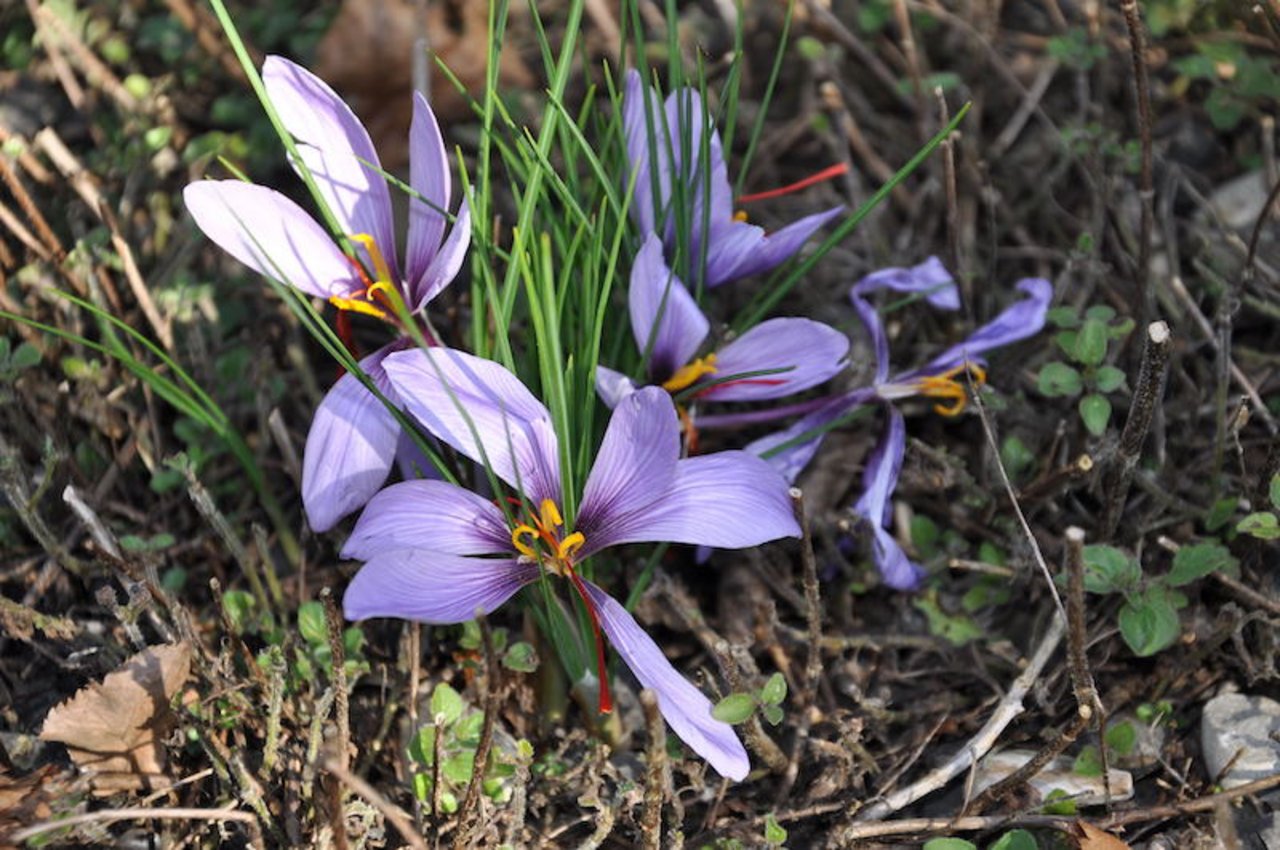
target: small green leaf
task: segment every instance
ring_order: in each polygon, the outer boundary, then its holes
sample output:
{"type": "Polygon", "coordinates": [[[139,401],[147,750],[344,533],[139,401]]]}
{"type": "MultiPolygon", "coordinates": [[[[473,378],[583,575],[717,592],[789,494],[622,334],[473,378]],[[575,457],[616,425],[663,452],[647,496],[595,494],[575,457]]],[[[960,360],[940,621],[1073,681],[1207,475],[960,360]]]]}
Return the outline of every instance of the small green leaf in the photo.
{"type": "Polygon", "coordinates": [[[1137,561],[1121,550],[1114,547],[1103,545],[1090,545],[1083,548],[1083,557],[1085,570],[1084,585],[1086,591],[1101,594],[1123,592],[1134,589],[1141,579],[1141,568],[1137,561]]]}
{"type": "Polygon", "coordinates": [[[1133,652],[1140,657],[1148,657],[1173,644],[1180,634],[1180,624],[1177,611],[1169,591],[1159,586],[1153,586],[1127,600],[1119,613],[1118,622],[1122,637],[1133,652]]]}
{"type": "Polygon", "coordinates": [[[409,749],[410,758],[428,767],[434,764],[435,753],[434,749],[437,730],[434,725],[425,725],[420,727],[410,742],[409,749]]]}
{"type": "Polygon", "coordinates": [[[414,794],[419,801],[425,803],[431,799],[431,777],[425,773],[414,773],[413,778],[414,794]]]}
{"type": "Polygon", "coordinates": [[[503,666],[513,671],[527,673],[535,671],[539,661],[536,651],[532,645],[520,640],[508,648],[502,659],[503,666]]]}
{"type": "Polygon", "coordinates": [[[1174,557],[1171,570],[1166,579],[1167,585],[1175,587],[1184,585],[1217,571],[1233,574],[1238,568],[1238,561],[1222,544],[1215,541],[1207,541],[1181,548],[1174,557]]]}
{"type": "Polygon", "coordinates": [[[1080,322],[1079,314],[1073,307],[1061,306],[1049,310],[1046,314],[1046,320],[1053,326],[1066,329],[1075,328],[1079,326],[1080,322]]]}
{"type": "Polygon", "coordinates": [[[447,726],[452,724],[460,718],[465,707],[465,702],[459,693],[448,684],[442,682],[433,689],[431,700],[431,709],[432,715],[441,726],[447,726]]]}
{"type": "Polygon", "coordinates": [[[936,523],[928,517],[922,514],[916,514],[911,517],[909,528],[911,540],[922,560],[926,560],[936,554],[940,536],[940,531],[936,523]]]}
{"type": "Polygon", "coordinates": [[[914,606],[926,616],[930,633],[942,638],[957,646],[961,646],[971,641],[982,637],[984,633],[981,627],[965,614],[953,615],[943,610],[938,601],[936,592],[931,591],[914,600],[914,606]]]}
{"type": "Polygon", "coordinates": [[[454,785],[461,785],[469,781],[474,767],[476,754],[474,750],[463,750],[445,759],[441,766],[441,772],[445,779],[454,785]]]}
{"type": "Polygon", "coordinates": [[[760,702],[765,705],[779,706],[787,695],[787,681],[781,672],[772,675],[766,683],[760,694],[760,702]]]}
{"type": "Polygon", "coordinates": [[[23,342],[13,351],[9,360],[11,367],[14,371],[24,370],[39,364],[41,357],[39,350],[29,343],[23,342]]]}
{"type": "Polygon", "coordinates": [[[1079,394],[1082,388],[1082,380],[1078,371],[1065,363],[1054,361],[1045,365],[1038,376],[1038,388],[1042,394],[1051,397],[1065,396],[1072,397],[1079,394]]]}
{"type": "Polygon", "coordinates": [[[1122,339],[1130,334],[1134,328],[1136,323],[1134,319],[1127,317],[1108,326],[1108,334],[1111,339],[1122,339]]]}
{"type": "Polygon", "coordinates": [[[777,726],[784,719],[784,711],[780,706],[774,705],[763,705],[760,710],[763,717],[768,722],[770,726],[777,726]]]}
{"type": "Polygon", "coordinates": [[[442,811],[447,814],[453,814],[458,810],[459,804],[455,794],[446,790],[441,793],[440,799],[442,811]]]}
{"type": "Polygon", "coordinates": [[[1012,479],[1017,479],[1035,460],[1035,456],[1021,439],[1016,436],[1011,435],[1002,442],[1000,454],[1002,462],[1007,472],[1012,479]]]}
{"type": "Polygon", "coordinates": [[[1099,393],[1108,393],[1118,390],[1125,384],[1126,376],[1122,370],[1113,366],[1105,365],[1098,367],[1094,374],[1094,386],[1099,393]]]}
{"type": "Polygon", "coordinates": [[[1272,476],[1269,486],[1269,498],[1273,508],[1280,510],[1280,472],[1272,476]]]}
{"type": "Polygon", "coordinates": [[[246,626],[256,604],[255,598],[248,591],[230,590],[223,593],[222,598],[222,604],[231,627],[236,634],[242,634],[246,626]]]}
{"type": "Polygon", "coordinates": [[[1239,499],[1235,497],[1227,497],[1216,501],[1210,508],[1206,515],[1204,522],[1206,531],[1215,532],[1222,528],[1231,518],[1239,504],[1239,499]]]}
{"type": "Polygon", "coordinates": [[[1056,334],[1054,338],[1056,344],[1063,353],[1069,357],[1073,357],[1077,336],[1077,330],[1065,330],[1056,334]]]}
{"type": "Polygon", "coordinates": [[[1081,776],[1094,777],[1102,775],[1102,763],[1100,751],[1094,744],[1084,746],[1073,762],[1072,772],[1081,776]]]}
{"type": "Polygon", "coordinates": [[[936,838],[926,841],[923,846],[923,850],[977,850],[977,846],[971,842],[962,839],[946,837],[948,838],[936,838]]]}
{"type": "Polygon", "coordinates": [[[1125,721],[1110,726],[1107,730],[1104,739],[1106,744],[1109,749],[1122,756],[1132,753],[1137,741],[1137,731],[1131,722],[1125,721]]]}
{"type": "Polygon", "coordinates": [[[299,631],[306,642],[314,646],[327,646],[327,630],[323,605],[317,601],[309,601],[304,603],[299,607],[297,615],[299,631]]]}
{"type": "Polygon", "coordinates": [[[147,129],[143,135],[144,142],[149,150],[153,152],[161,150],[170,142],[173,132],[173,128],[167,124],[147,129]]]}
{"type": "Polygon", "coordinates": [[[1076,342],[1073,353],[1076,360],[1083,365],[1094,367],[1101,365],[1106,356],[1108,340],[1108,327],[1103,321],[1093,318],[1087,318],[1077,332],[1076,342]]]}
{"type": "Polygon", "coordinates": [[[767,844],[771,846],[781,846],[786,842],[788,835],[788,831],[779,824],[774,814],[768,813],[765,818],[765,826],[764,837],[767,844]]]}
{"type": "Polygon", "coordinates": [[[1031,833],[1023,829],[1015,829],[1006,833],[989,846],[988,850],[1039,850],[1039,845],[1031,833]]]}
{"type": "Polygon", "coordinates": [[[1058,788],[1053,788],[1045,797],[1045,802],[1041,809],[1045,814],[1054,815],[1073,815],[1078,811],[1075,801],[1071,799],[1065,790],[1058,788]]]}
{"type": "Polygon", "coordinates": [[[1110,322],[1116,315],[1115,309],[1108,305],[1094,305],[1087,308],[1084,315],[1086,319],[1091,319],[1100,321],[1104,323],[1110,322]]]}
{"type": "Polygon", "coordinates": [[[1237,531],[1261,540],[1273,540],[1280,539],[1280,522],[1275,514],[1268,512],[1257,512],[1245,516],[1236,526],[1237,531]]]}
{"type": "Polygon", "coordinates": [[[756,702],[753,696],[747,693],[733,693],[721,700],[713,707],[712,716],[719,721],[735,725],[742,723],[751,717],[756,708],[756,702]]]}
{"type": "Polygon", "coordinates": [[[1082,397],[1078,404],[1079,414],[1087,430],[1094,436],[1100,436],[1105,432],[1111,416],[1112,406],[1109,400],[1104,396],[1093,393],[1082,397]]]}

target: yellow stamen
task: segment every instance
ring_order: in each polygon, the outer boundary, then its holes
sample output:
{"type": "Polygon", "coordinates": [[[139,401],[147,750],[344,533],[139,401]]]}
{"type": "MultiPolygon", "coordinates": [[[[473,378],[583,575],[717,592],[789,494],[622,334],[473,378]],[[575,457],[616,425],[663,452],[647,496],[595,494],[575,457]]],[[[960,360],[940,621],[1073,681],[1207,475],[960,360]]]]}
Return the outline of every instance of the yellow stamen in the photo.
{"type": "Polygon", "coordinates": [[[585,544],[585,536],[580,532],[575,532],[561,539],[555,530],[563,525],[563,519],[554,500],[544,499],[540,505],[537,517],[533,518],[533,524],[521,523],[513,529],[511,539],[513,547],[524,557],[531,560],[541,560],[547,568],[557,575],[566,575],[572,567],[576,554],[585,544]],[[542,556],[537,548],[539,542],[543,545],[546,557],[542,556]]]}
{"type": "MultiPolygon", "coordinates": [[[[391,283],[391,275],[389,266],[374,238],[367,233],[351,234],[350,238],[365,247],[373,264],[377,283],[391,283]]],[[[371,292],[374,287],[370,287],[371,292]]]]}
{"type": "MultiPolygon", "coordinates": [[[[382,294],[382,303],[390,303],[390,299],[385,293],[391,292],[393,287],[390,270],[385,258],[373,238],[367,234],[351,234],[350,239],[362,245],[370,256],[377,279],[363,290],[358,290],[343,296],[332,296],[328,299],[337,309],[355,312],[385,320],[389,319],[389,313],[375,302],[375,296],[382,294]]],[[[356,266],[367,283],[363,270],[356,266]]]]}
{"type": "Polygon", "coordinates": [[[538,531],[528,524],[522,524],[513,529],[511,539],[514,547],[522,556],[536,561],[537,555],[532,545],[538,538],[538,531]],[[525,542],[527,537],[530,542],[525,542]]]}
{"type": "Polygon", "coordinates": [[[333,296],[329,298],[330,303],[339,309],[369,315],[384,320],[388,319],[388,314],[382,309],[363,297],[363,293],[356,293],[359,297],[345,297],[333,296]]]}
{"type": "Polygon", "coordinates": [[[914,383],[919,394],[935,398],[946,399],[951,403],[935,405],[934,410],[941,415],[952,417],[961,413],[967,404],[967,394],[965,385],[956,380],[956,376],[968,372],[977,388],[986,383],[986,371],[982,368],[971,363],[960,365],[940,374],[920,378],[914,383]]]}
{"type": "Polygon", "coordinates": [[[748,221],[748,213],[744,210],[737,210],[733,215],[733,220],[737,222],[744,223],[748,221]]]}
{"type": "Polygon", "coordinates": [[[714,374],[717,370],[715,366],[716,354],[710,354],[702,358],[697,359],[677,370],[674,375],[662,384],[663,388],[672,393],[678,392],[690,386],[705,375],[714,374]]]}

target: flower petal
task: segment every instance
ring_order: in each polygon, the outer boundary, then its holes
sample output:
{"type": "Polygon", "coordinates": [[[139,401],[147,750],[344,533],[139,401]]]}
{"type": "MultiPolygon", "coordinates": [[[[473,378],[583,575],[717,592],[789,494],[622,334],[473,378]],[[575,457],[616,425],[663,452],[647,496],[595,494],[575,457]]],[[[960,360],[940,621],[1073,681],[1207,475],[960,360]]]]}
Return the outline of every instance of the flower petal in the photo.
{"type": "Polygon", "coordinates": [[[657,692],[659,709],[667,723],[680,739],[724,777],[737,781],[744,779],[751,770],[748,755],[732,727],[712,716],[712,703],[704,694],[674,668],[654,641],[644,631],[622,605],[594,584],[583,581],[585,588],[597,610],[602,628],[612,646],[643,686],[657,692]]]}
{"type": "Polygon", "coordinates": [[[361,620],[373,617],[392,617],[433,624],[452,624],[474,619],[478,610],[489,613],[506,601],[522,587],[540,577],[537,565],[510,559],[464,557],[419,549],[385,550],[366,562],[349,584],[343,599],[345,616],[350,620],[361,620]]]}
{"type": "Polygon", "coordinates": [[[369,234],[383,253],[394,279],[398,280],[394,232],[388,187],[379,170],[380,162],[367,132],[346,103],[322,80],[299,65],[279,56],[269,56],[263,65],[263,78],[268,94],[286,129],[303,144],[300,150],[330,208],[348,234],[369,234]]]}
{"type": "Polygon", "coordinates": [[[411,283],[419,279],[430,264],[440,245],[446,221],[442,211],[449,208],[451,197],[451,176],[447,153],[436,117],[423,94],[415,91],[413,97],[413,113],[409,136],[410,160],[410,185],[425,201],[411,195],[409,202],[409,219],[405,261],[406,277],[411,283]]]}
{"type": "Polygon", "coordinates": [[[910,560],[886,527],[892,520],[891,498],[896,487],[902,466],[905,447],[905,423],[901,413],[893,405],[885,405],[887,416],[886,429],[881,439],[867,460],[863,478],[864,491],[852,510],[869,521],[872,527],[873,537],[873,558],[886,584],[897,589],[911,589],[917,586],[925,574],[924,570],[910,560]]]}
{"type": "Polygon", "coordinates": [[[615,511],[607,525],[587,538],[593,552],[612,545],[634,542],[671,542],[727,548],[744,548],[784,537],[797,537],[800,533],[787,492],[787,484],[776,471],[758,457],[743,451],[724,451],[678,461],[673,479],[657,500],[646,506],[628,506],[629,512],[615,511]]]}
{"type": "MultiPolygon", "coordinates": [[[[729,281],[767,272],[794,256],[817,230],[844,211],[843,205],[799,219],[786,227],[763,236],[756,245],[749,247],[750,240],[729,240],[721,247],[724,236],[718,235],[714,237],[708,260],[708,286],[716,286],[729,281]],[[713,266],[711,256],[717,257],[713,266]]],[[[740,223],[737,227],[751,227],[740,223]]]]}
{"type": "Polygon", "coordinates": [[[656,212],[664,208],[670,192],[670,163],[666,150],[668,146],[664,129],[655,111],[657,94],[643,82],[640,72],[633,69],[626,73],[623,107],[623,118],[630,172],[628,178],[635,181],[630,213],[641,233],[656,232],[656,212]],[[658,170],[657,199],[654,194],[655,188],[651,170],[655,166],[658,170]],[[646,118],[646,99],[648,103],[651,119],[646,118]],[[656,144],[650,146],[651,134],[656,144]]]}
{"type": "Polygon", "coordinates": [[[367,560],[384,551],[402,549],[423,549],[454,555],[478,555],[512,553],[511,535],[501,511],[493,503],[470,491],[448,482],[433,480],[414,480],[394,484],[378,492],[368,503],[342,550],[343,558],[367,560]]]}
{"type": "Polygon", "coordinates": [[[620,372],[598,365],[596,369],[595,380],[595,386],[597,394],[605,405],[611,409],[615,409],[620,402],[638,389],[634,381],[620,372]]]}
{"type": "Polygon", "coordinates": [[[448,236],[427,267],[416,281],[411,278],[410,289],[411,309],[416,311],[421,309],[455,278],[462,266],[471,240],[471,216],[468,203],[463,199],[448,236]]]}
{"type": "Polygon", "coordinates": [[[816,409],[806,414],[785,429],[759,438],[746,446],[745,450],[762,458],[790,483],[794,483],[811,460],[835,421],[851,413],[857,408],[876,397],[874,388],[864,387],[832,398],[816,409]]]}
{"type": "Polygon", "coordinates": [[[560,502],[558,450],[548,411],[516,377],[498,363],[452,349],[434,348],[428,350],[414,349],[389,355],[384,364],[391,383],[412,414],[429,432],[480,464],[487,460],[496,476],[514,486],[523,486],[524,493],[536,503],[547,497],[560,502]]]}
{"type": "Polygon", "coordinates": [[[707,401],[748,401],[778,398],[808,389],[829,379],[845,366],[850,341],[844,334],[827,325],[804,318],[777,318],[759,324],[717,352],[715,378],[783,368],[789,371],[712,385],[696,395],[707,401]]]}
{"type": "Polygon", "coordinates": [[[709,331],[709,323],[682,282],[664,262],[662,243],[655,234],[650,234],[636,255],[630,279],[629,304],[633,334],[642,353],[648,353],[648,371],[654,381],[661,384],[693,358],[709,331]]]}
{"type": "MultiPolygon", "coordinates": [[[[302,496],[309,523],[316,532],[327,531],[345,516],[363,506],[385,482],[394,460],[401,429],[394,416],[353,374],[346,374],[335,383],[316,409],[304,449],[302,484],[302,496]]],[[[360,367],[392,402],[396,399],[381,365],[389,350],[386,346],[363,359],[360,367]]]]}
{"type": "Polygon", "coordinates": [[[872,341],[876,362],[875,383],[884,383],[888,378],[890,368],[888,342],[879,313],[866,297],[871,292],[883,289],[922,295],[936,308],[956,311],[960,307],[958,290],[951,276],[937,257],[931,256],[919,265],[907,268],[897,267],[883,269],[867,275],[852,287],[850,295],[853,304],[872,341]]]}
{"type": "Polygon", "coordinates": [[[597,536],[606,541],[616,522],[626,522],[626,517],[642,513],[666,494],[675,474],[680,451],[680,425],[672,400],[666,391],[653,386],[640,389],[623,399],[613,413],[585,486],[576,526],[586,537],[582,558],[603,547],[604,543],[597,544],[597,536]]]}
{"type": "Polygon", "coordinates": [[[361,286],[351,264],[332,239],[300,206],[280,193],[265,187],[236,180],[201,180],[186,186],[183,193],[185,205],[199,228],[213,241],[238,260],[258,272],[313,296],[326,298],[346,294],[361,286]]]}
{"type": "Polygon", "coordinates": [[[1038,333],[1044,326],[1050,301],[1053,295],[1052,283],[1043,279],[1025,279],[1018,282],[1016,287],[1028,296],[1009,306],[993,319],[976,330],[965,340],[932,359],[928,365],[912,374],[926,374],[945,370],[979,358],[984,352],[1022,340],[1038,333]]]}

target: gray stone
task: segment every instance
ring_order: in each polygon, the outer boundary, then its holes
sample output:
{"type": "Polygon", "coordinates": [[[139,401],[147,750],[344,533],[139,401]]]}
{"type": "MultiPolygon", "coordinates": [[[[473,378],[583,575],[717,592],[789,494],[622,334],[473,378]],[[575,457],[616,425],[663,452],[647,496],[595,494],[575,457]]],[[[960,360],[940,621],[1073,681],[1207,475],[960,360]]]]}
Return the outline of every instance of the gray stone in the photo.
{"type": "Polygon", "coordinates": [[[1218,778],[1224,789],[1231,789],[1280,772],[1280,703],[1266,697],[1233,693],[1216,696],[1205,705],[1201,720],[1201,742],[1206,771],[1211,779],[1218,778]]]}
{"type": "MultiPolygon", "coordinates": [[[[1108,772],[1109,787],[1104,784],[1101,776],[1086,776],[1073,771],[1074,760],[1068,757],[1060,756],[1051,761],[1028,782],[1042,800],[1053,790],[1061,791],[1081,806],[1103,805],[1108,789],[1113,802],[1131,799],[1134,792],[1132,775],[1126,771],[1111,768],[1108,772]]],[[[974,781],[974,795],[1018,770],[1035,756],[1036,752],[1031,750],[1009,749],[990,754],[979,763],[974,781]]]]}

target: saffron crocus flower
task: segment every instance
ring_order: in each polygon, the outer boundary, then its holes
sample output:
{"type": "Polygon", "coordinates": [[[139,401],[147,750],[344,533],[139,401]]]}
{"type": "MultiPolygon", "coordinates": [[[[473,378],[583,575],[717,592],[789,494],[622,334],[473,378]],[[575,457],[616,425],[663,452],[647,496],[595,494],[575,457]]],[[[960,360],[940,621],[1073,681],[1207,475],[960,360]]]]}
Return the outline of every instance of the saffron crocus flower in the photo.
{"type": "Polygon", "coordinates": [[[868,520],[873,534],[873,558],[887,585],[904,590],[917,586],[925,571],[910,560],[887,529],[891,519],[891,499],[899,478],[905,445],[905,422],[892,402],[916,396],[938,398],[935,411],[950,417],[962,412],[967,399],[963,376],[967,371],[978,385],[985,381],[983,353],[1026,338],[1042,330],[1053,289],[1048,280],[1033,278],[1019,281],[1015,287],[1026,295],[958,344],[949,347],[924,366],[890,377],[888,340],[878,313],[866,297],[880,288],[921,295],[937,308],[956,311],[960,303],[956,285],[937,258],[930,258],[916,267],[883,269],[864,278],[851,289],[851,300],[870,336],[877,361],[874,383],[830,400],[782,432],[758,440],[747,448],[759,455],[784,446],[770,461],[792,481],[808,463],[821,441],[821,435],[806,437],[810,432],[827,427],[862,404],[882,402],[888,415],[884,432],[865,463],[862,493],[852,511],[868,520]]]}
{"type": "MultiPolygon", "coordinates": [[[[415,93],[410,138],[410,187],[408,234],[402,272],[395,241],[390,194],[369,135],[345,102],[323,81],[289,60],[271,55],[264,64],[263,77],[268,94],[341,229],[356,247],[358,261],[348,257],[325,229],[288,197],[264,186],[232,180],[195,182],[184,189],[185,204],[202,231],[223,249],[254,270],[312,296],[326,298],[341,311],[371,314],[399,327],[391,307],[391,292],[413,313],[419,313],[458,273],[470,241],[469,211],[464,199],[449,237],[443,238],[452,185],[447,155],[436,119],[423,95],[415,93]]],[[[314,416],[305,447],[302,496],[311,527],[324,532],[367,501],[385,481],[404,436],[393,415],[354,375],[343,376],[325,396],[314,416]]],[[[398,401],[380,366],[388,353],[407,344],[402,337],[362,359],[361,368],[394,405],[398,401]]]]}
{"type": "MultiPolygon", "coordinates": [[[[629,303],[632,332],[640,350],[647,353],[646,374],[647,382],[697,401],[764,401],[788,396],[826,381],[844,367],[850,342],[844,334],[819,322],[803,318],[778,318],[765,321],[713,352],[700,356],[711,325],[683,284],[665,264],[660,239],[651,233],[636,256],[630,279],[629,303]]],[[[610,408],[636,389],[635,381],[606,367],[597,367],[597,390],[610,408]]]]}
{"type": "Polygon", "coordinates": [[[840,206],[805,217],[772,233],[745,221],[743,215],[735,212],[720,136],[709,124],[702,99],[694,88],[682,88],[670,94],[660,109],[658,94],[646,87],[638,71],[627,71],[623,116],[631,178],[636,182],[630,212],[642,233],[658,233],[668,251],[675,251],[677,220],[683,221],[690,234],[688,249],[692,258],[700,259],[706,251],[703,285],[710,287],[771,270],[794,255],[821,226],[844,210],[840,206]],[[689,206],[681,218],[672,209],[674,180],[688,189],[689,206]],[[702,155],[702,138],[708,138],[707,153],[702,155]]]}
{"type": "Polygon", "coordinates": [[[674,732],[725,777],[740,780],[749,772],[747,754],[730,726],[712,717],[710,700],[675,670],[622,605],[577,572],[581,562],[605,548],[625,543],[666,541],[738,548],[798,534],[783,479],[758,458],[740,451],[680,459],[680,425],[668,394],[652,386],[633,393],[614,412],[572,519],[564,515],[560,451],[547,409],[513,375],[498,364],[457,351],[440,348],[389,354],[383,366],[408,409],[434,436],[491,469],[514,493],[512,512],[459,486],[430,479],[393,484],[370,500],[342,554],[366,561],[346,592],[343,607],[351,620],[385,615],[436,624],[463,622],[499,606],[524,586],[543,576],[568,578],[595,626],[602,710],[610,710],[600,631],[643,685],[657,692],[661,711],[674,732]]]}

